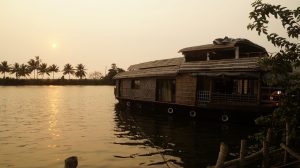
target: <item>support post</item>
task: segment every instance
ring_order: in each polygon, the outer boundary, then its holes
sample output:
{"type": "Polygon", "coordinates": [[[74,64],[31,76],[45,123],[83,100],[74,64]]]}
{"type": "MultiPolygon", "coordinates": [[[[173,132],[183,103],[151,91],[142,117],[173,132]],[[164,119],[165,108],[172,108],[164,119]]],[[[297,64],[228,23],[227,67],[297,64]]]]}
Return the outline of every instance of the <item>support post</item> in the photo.
{"type": "Polygon", "coordinates": [[[240,167],[244,167],[244,161],[246,153],[246,140],[242,139],[244,140],[241,140],[240,153],[240,167]]]}
{"type": "Polygon", "coordinates": [[[222,168],[224,165],[225,159],[227,155],[229,150],[228,149],[228,145],[223,142],[221,142],[220,146],[220,150],[218,156],[217,162],[216,163],[215,168],[222,168]]]}
{"type": "Polygon", "coordinates": [[[282,143],[281,142],[280,147],[290,154],[292,156],[295,158],[299,161],[300,161],[300,155],[295,152],[291,149],[282,143]]]}
{"type": "Polygon", "coordinates": [[[262,167],[265,168],[269,168],[269,144],[265,139],[263,142],[263,163],[262,167]]]}
{"type": "MultiPolygon", "coordinates": [[[[286,120],[286,125],[285,138],[286,144],[284,144],[288,147],[289,146],[289,142],[290,138],[289,135],[290,129],[290,125],[289,120],[286,120]]],[[[285,150],[284,155],[284,163],[286,163],[287,162],[288,154],[287,150],[285,150]]]]}
{"type": "Polygon", "coordinates": [[[235,59],[239,59],[239,47],[235,47],[235,59]]]}
{"type": "Polygon", "coordinates": [[[209,81],[209,86],[210,84],[209,89],[209,102],[213,101],[212,100],[212,96],[213,84],[213,79],[209,78],[208,77],[209,81]]]}
{"type": "Polygon", "coordinates": [[[261,100],[261,76],[260,74],[257,84],[258,85],[257,88],[258,88],[257,93],[257,104],[260,104],[261,100]]]}

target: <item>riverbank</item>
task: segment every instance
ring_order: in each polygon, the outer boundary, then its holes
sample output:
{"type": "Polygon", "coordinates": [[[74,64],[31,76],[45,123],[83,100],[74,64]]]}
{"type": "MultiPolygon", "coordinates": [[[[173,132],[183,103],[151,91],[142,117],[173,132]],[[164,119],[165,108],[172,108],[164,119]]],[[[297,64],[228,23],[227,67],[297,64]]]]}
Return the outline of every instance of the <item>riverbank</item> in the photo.
{"type": "Polygon", "coordinates": [[[100,79],[63,79],[0,79],[0,86],[8,86],[27,85],[113,85],[116,83],[112,80],[102,79],[98,80],[100,79]]]}

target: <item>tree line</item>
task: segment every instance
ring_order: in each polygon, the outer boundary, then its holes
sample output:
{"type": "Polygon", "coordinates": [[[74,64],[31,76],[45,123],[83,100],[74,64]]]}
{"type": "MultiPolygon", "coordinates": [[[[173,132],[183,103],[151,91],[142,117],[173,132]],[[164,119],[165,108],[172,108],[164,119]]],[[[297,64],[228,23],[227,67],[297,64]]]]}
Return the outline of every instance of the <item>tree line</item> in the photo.
{"type": "MultiPolygon", "coordinates": [[[[43,79],[45,75],[50,76],[52,73],[52,79],[54,79],[54,74],[60,72],[60,71],[59,67],[55,64],[49,65],[49,67],[47,63],[43,63],[39,56],[35,56],[35,58],[31,59],[25,64],[14,63],[13,65],[9,65],[7,61],[2,61],[0,64],[0,72],[1,74],[2,72],[4,80],[6,78],[6,74],[14,74],[16,79],[25,78],[26,78],[32,74],[33,74],[34,78],[34,79],[38,79],[40,75],[42,79],[43,79]]],[[[65,64],[62,70],[63,74],[64,75],[68,75],[68,79],[70,79],[70,77],[74,75],[79,79],[81,79],[86,78],[87,72],[86,73],[87,70],[83,64],[77,64],[74,68],[71,64],[67,63],[68,64],[65,64]]],[[[115,63],[113,63],[111,67],[112,68],[108,70],[108,73],[104,78],[101,73],[96,71],[90,74],[90,78],[95,79],[99,79],[112,80],[113,76],[120,72],[121,72],[125,71],[122,69],[117,67],[115,63]]],[[[64,79],[64,76],[62,76],[61,79],[64,79]]]]}

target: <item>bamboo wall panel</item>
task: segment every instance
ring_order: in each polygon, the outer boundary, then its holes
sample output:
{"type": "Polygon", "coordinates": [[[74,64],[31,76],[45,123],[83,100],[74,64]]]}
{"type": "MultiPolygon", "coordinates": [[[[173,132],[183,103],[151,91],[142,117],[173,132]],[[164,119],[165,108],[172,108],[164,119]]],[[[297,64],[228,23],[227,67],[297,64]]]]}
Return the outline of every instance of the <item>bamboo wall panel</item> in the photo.
{"type": "Polygon", "coordinates": [[[188,105],[195,105],[196,95],[197,78],[195,76],[191,76],[187,74],[183,74],[176,77],[176,102],[177,104],[188,105]]]}
{"type": "Polygon", "coordinates": [[[122,80],[121,85],[121,97],[123,98],[135,100],[156,101],[155,100],[155,98],[156,80],[152,78],[148,79],[139,79],[140,81],[140,88],[136,89],[132,89],[131,86],[132,79],[126,79],[122,80]]]}

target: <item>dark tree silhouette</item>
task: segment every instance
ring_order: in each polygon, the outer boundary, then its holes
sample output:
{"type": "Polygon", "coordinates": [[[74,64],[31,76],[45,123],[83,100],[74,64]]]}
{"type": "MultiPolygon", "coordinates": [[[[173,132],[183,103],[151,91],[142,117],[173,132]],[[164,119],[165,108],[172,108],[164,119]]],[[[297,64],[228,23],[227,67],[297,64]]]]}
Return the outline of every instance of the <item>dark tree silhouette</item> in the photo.
{"type": "Polygon", "coordinates": [[[119,73],[123,72],[125,71],[121,68],[118,68],[114,62],[111,66],[112,67],[108,70],[108,74],[104,77],[107,79],[112,80],[115,75],[119,73]]]}
{"type": "Polygon", "coordinates": [[[69,75],[69,79],[70,79],[70,75],[74,75],[75,72],[74,69],[71,64],[67,63],[64,67],[63,72],[64,75],[68,74],[69,75]]]}
{"type": "Polygon", "coordinates": [[[19,76],[20,70],[20,65],[17,63],[15,63],[11,69],[10,73],[13,74],[15,74],[16,78],[17,79],[18,79],[20,75],[19,76]]]}
{"type": "Polygon", "coordinates": [[[81,77],[85,77],[87,73],[86,74],[86,70],[83,64],[78,64],[76,67],[76,69],[75,76],[81,79],[83,78],[81,77]]]}
{"type": "MultiPolygon", "coordinates": [[[[270,121],[270,127],[277,125],[285,125],[286,129],[286,135],[294,131],[297,125],[300,114],[300,102],[299,98],[300,88],[300,74],[292,73],[293,68],[299,68],[300,64],[300,44],[297,40],[300,32],[300,7],[294,10],[287,9],[287,8],[280,5],[275,5],[264,3],[260,0],[256,0],[251,6],[254,8],[249,17],[254,22],[248,25],[248,29],[255,30],[261,35],[266,36],[267,40],[280,49],[280,51],[261,60],[262,65],[265,65],[269,69],[272,74],[272,78],[266,82],[270,85],[280,86],[286,93],[281,101],[279,108],[274,111],[272,116],[265,117],[266,121],[270,121]],[[283,28],[286,32],[288,38],[283,37],[274,32],[270,32],[268,25],[270,21],[270,17],[274,18],[281,22],[283,28]]],[[[286,140],[287,146],[289,141],[289,137],[286,140]]],[[[275,129],[280,131],[281,128],[275,129]]]]}
{"type": "Polygon", "coordinates": [[[34,74],[34,80],[36,77],[36,72],[38,68],[38,65],[36,61],[37,60],[31,59],[26,63],[28,64],[28,68],[30,71],[31,72],[35,73],[34,74]]]}
{"type": "Polygon", "coordinates": [[[35,64],[36,69],[35,67],[36,73],[36,78],[38,79],[40,65],[42,61],[39,57],[40,56],[35,56],[35,62],[36,66],[35,64]]]}
{"type": "Polygon", "coordinates": [[[39,71],[40,76],[41,74],[42,76],[42,80],[45,74],[49,76],[50,74],[46,63],[42,63],[42,65],[41,63],[38,69],[39,71]]]}
{"type": "Polygon", "coordinates": [[[0,65],[0,71],[3,75],[4,73],[3,78],[5,78],[5,74],[9,72],[10,72],[10,68],[7,62],[8,61],[2,61],[0,65]]]}
{"type": "Polygon", "coordinates": [[[50,73],[52,73],[53,80],[54,78],[54,73],[60,72],[59,71],[59,67],[57,65],[53,64],[52,65],[48,67],[49,74],[50,73]]]}
{"type": "Polygon", "coordinates": [[[115,80],[113,80],[113,77],[117,74],[125,71],[121,68],[118,68],[114,62],[111,66],[110,70],[109,68],[107,75],[102,79],[108,84],[114,84],[115,82],[115,80]]]}
{"type": "Polygon", "coordinates": [[[21,64],[19,70],[18,75],[21,77],[25,77],[25,78],[30,75],[30,70],[29,70],[27,65],[25,64],[21,64]]]}

